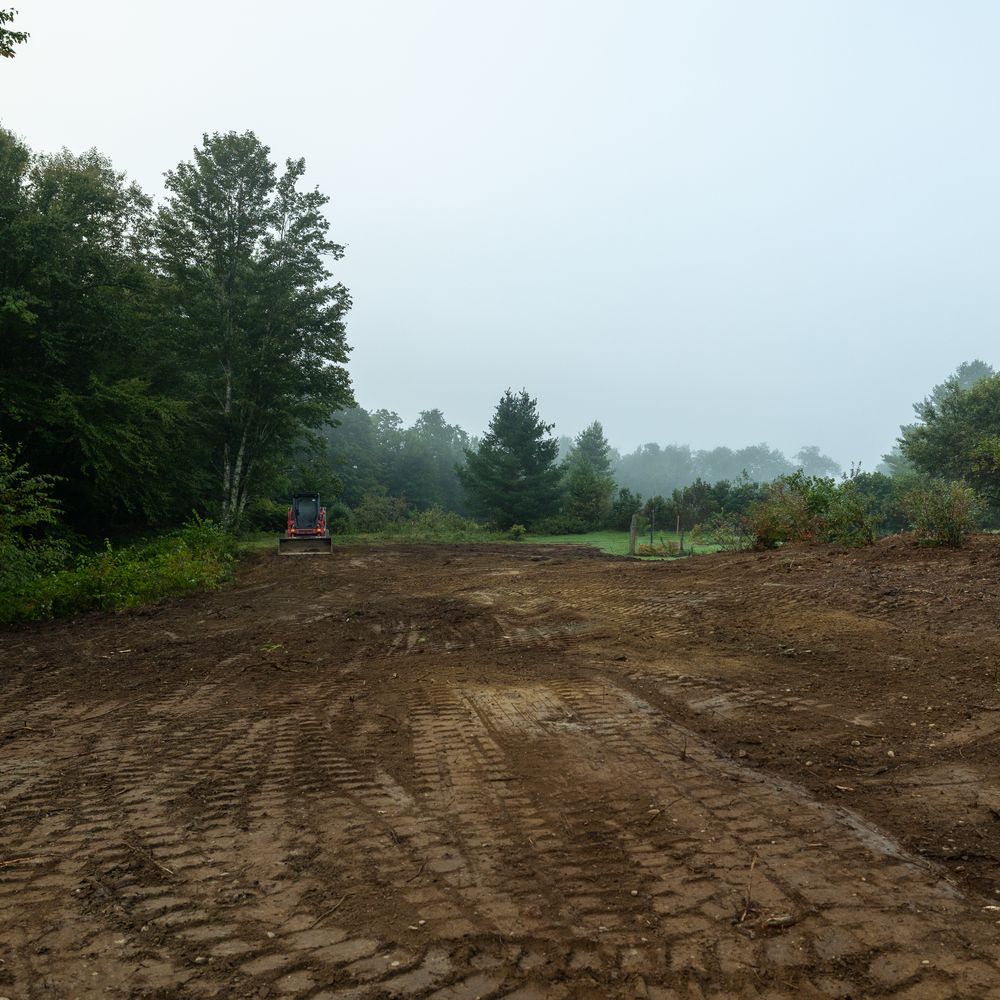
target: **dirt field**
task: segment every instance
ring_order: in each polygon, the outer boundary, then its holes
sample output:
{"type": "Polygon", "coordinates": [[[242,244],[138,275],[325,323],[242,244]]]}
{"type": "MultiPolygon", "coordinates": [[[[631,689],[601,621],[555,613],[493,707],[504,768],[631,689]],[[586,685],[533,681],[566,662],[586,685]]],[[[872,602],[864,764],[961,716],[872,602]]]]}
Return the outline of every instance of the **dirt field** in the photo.
{"type": "Polygon", "coordinates": [[[573,547],[455,546],[337,550],[332,557],[256,558],[229,590],[118,617],[99,616],[0,635],[0,998],[182,997],[423,998],[670,998],[1000,998],[1000,539],[986,538],[957,553],[919,550],[896,538],[861,553],[819,549],[640,564],[573,547]]]}

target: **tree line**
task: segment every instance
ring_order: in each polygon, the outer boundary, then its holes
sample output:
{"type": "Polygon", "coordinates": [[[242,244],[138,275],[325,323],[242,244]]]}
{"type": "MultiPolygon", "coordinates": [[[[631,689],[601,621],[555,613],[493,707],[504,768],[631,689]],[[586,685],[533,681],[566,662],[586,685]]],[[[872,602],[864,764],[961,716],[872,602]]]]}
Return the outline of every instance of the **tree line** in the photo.
{"type": "Polygon", "coordinates": [[[472,436],[435,409],[422,412],[410,428],[393,411],[355,407],[341,413],[324,434],[324,454],[292,477],[340,498],[334,506],[334,520],[345,530],[376,530],[383,523],[402,520],[407,514],[437,508],[480,520],[505,530],[516,524],[550,534],[580,533],[601,528],[626,528],[636,511],[665,528],[680,526],[686,530],[715,512],[744,510],[760,492],[758,485],[800,468],[811,475],[835,474],[840,467],[813,445],[801,448],[794,462],[765,444],[734,450],[694,451],[687,446],[646,444],[626,457],[609,445],[600,421],[595,420],[575,437],[555,437],[528,391],[505,391],[482,438],[472,436]]]}
{"type": "Polygon", "coordinates": [[[700,525],[737,534],[755,518],[767,545],[796,534],[855,541],[912,525],[917,494],[932,502],[969,504],[968,495],[934,488],[934,482],[968,484],[983,494],[982,513],[996,521],[1000,507],[1000,379],[984,361],[964,363],[914,408],[918,420],[902,427],[897,446],[875,472],[853,467],[846,473],[816,446],[803,446],[792,460],[763,444],[735,450],[724,447],[697,452],[686,446],[646,444],[624,457],[609,445],[598,420],[573,437],[555,438],[527,390],[504,392],[483,438],[475,438],[446,421],[440,410],[424,411],[409,429],[392,411],[355,408],[339,415],[339,425],[328,429],[323,467],[341,477],[330,479],[330,489],[345,501],[338,512],[344,530],[376,530],[387,522],[403,520],[409,512],[437,508],[475,517],[503,530],[519,525],[547,534],[579,533],[600,528],[626,529],[635,513],[664,530],[689,531],[700,525]],[[786,529],[767,520],[780,508],[788,512],[798,508],[826,511],[825,520],[812,520],[800,511],[791,518],[799,527],[786,529]]]}
{"type": "Polygon", "coordinates": [[[305,161],[291,158],[279,170],[266,146],[251,132],[206,135],[191,157],[165,173],[166,198],[158,205],[99,152],[37,154],[10,131],[0,130],[0,312],[5,358],[0,373],[0,445],[8,469],[24,468],[43,480],[62,512],[57,522],[65,531],[96,538],[175,525],[196,510],[238,530],[256,500],[286,486],[290,456],[307,448],[336,412],[352,404],[344,324],[351,297],[328,269],[344,250],[330,239],[325,196],[304,186],[305,161]]]}

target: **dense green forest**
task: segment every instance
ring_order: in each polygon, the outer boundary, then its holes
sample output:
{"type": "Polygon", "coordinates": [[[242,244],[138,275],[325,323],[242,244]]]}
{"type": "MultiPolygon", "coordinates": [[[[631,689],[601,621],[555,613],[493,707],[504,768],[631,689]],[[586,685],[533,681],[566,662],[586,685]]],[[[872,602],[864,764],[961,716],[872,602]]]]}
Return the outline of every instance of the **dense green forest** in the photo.
{"type": "MultiPolygon", "coordinates": [[[[66,571],[71,558],[103,542],[161,533],[196,519],[168,557],[183,567],[191,539],[205,546],[204,517],[230,535],[247,525],[260,501],[287,487],[290,464],[317,440],[334,412],[352,404],[344,321],[351,299],[327,268],[343,251],[330,237],[323,194],[304,187],[304,161],[288,160],[280,170],[255,134],[207,134],[193,155],[166,173],[166,195],[159,206],[98,152],[36,154],[11,132],[0,130],[0,313],[4,355],[0,386],[0,593],[30,587],[39,575],[66,571]]],[[[178,587],[199,576],[178,570],[178,587]]],[[[149,560],[168,558],[162,550],[149,550],[149,560]]],[[[121,585],[126,603],[135,583],[121,585]]]]}
{"type": "Polygon", "coordinates": [[[274,164],[268,148],[252,132],[212,134],[165,175],[165,195],[159,205],[98,152],[38,154],[11,132],[0,130],[0,319],[5,357],[0,376],[0,592],[21,594],[3,616],[29,615],[23,598],[42,578],[63,580],[30,614],[74,604],[65,591],[76,560],[105,558],[97,601],[119,606],[141,591],[128,560],[98,553],[104,543],[147,539],[144,559],[170,562],[179,589],[201,577],[189,564],[191,547],[214,548],[221,574],[237,533],[281,530],[287,496],[296,489],[319,490],[329,504],[334,532],[382,532],[440,512],[451,527],[480,524],[499,532],[559,534],[628,528],[634,514],[662,529],[709,530],[718,539],[773,544],[799,537],[865,542],[885,531],[923,524],[931,536],[951,504],[969,524],[983,515],[995,523],[1000,505],[1000,377],[984,361],[967,362],[923,399],[879,471],[847,471],[811,444],[789,457],[765,444],[704,450],[651,442],[623,455],[610,446],[598,418],[574,437],[558,437],[527,390],[505,390],[480,437],[450,422],[439,408],[425,409],[409,427],[390,410],[367,411],[355,404],[347,369],[349,293],[329,269],[345,252],[331,239],[324,195],[306,185],[303,159],[274,164]],[[166,534],[175,540],[166,550],[147,541],[166,534]]]}
{"type": "Polygon", "coordinates": [[[332,281],[326,263],[343,253],[329,238],[321,193],[301,190],[304,161],[288,161],[280,173],[253,133],[205,136],[201,147],[166,175],[167,197],[159,207],[99,153],[36,155],[9,132],[0,132],[0,289],[5,361],[0,377],[0,437],[34,473],[49,476],[65,529],[96,538],[176,524],[196,509],[237,530],[253,500],[278,488],[290,453],[351,400],[344,321],[350,302],[346,289],[332,281]]]}

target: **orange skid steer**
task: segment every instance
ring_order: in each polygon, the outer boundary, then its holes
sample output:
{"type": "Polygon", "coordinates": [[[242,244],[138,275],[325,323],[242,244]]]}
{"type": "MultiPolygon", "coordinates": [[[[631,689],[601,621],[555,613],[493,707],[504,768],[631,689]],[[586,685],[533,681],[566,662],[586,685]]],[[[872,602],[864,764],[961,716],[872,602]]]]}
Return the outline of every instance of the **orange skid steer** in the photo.
{"type": "Polygon", "coordinates": [[[320,505],[319,493],[301,493],[293,495],[291,505],[288,509],[288,514],[286,535],[279,538],[279,554],[284,555],[309,554],[329,554],[332,549],[332,541],[329,534],[326,508],[320,505]]]}

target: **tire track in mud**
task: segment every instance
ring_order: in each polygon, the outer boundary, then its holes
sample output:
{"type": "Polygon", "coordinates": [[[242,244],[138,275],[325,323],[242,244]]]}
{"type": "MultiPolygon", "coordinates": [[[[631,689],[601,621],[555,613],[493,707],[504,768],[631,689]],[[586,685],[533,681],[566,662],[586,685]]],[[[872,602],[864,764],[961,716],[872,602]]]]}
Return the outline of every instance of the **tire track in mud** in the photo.
{"type": "Polygon", "coordinates": [[[644,665],[642,674],[634,675],[629,679],[640,679],[644,676],[652,678],[657,684],[659,692],[672,701],[680,702],[695,714],[726,715],[758,713],[761,709],[778,713],[789,711],[828,715],[837,718],[854,719],[853,715],[846,716],[831,703],[815,698],[795,695],[791,688],[775,692],[734,681],[711,677],[702,677],[658,669],[653,665],[644,665]]]}
{"type": "MultiPolygon", "coordinates": [[[[36,997],[300,997],[306,1000],[629,998],[660,1000],[871,996],[1000,998],[994,919],[851,814],[820,806],[793,785],[737,767],[614,679],[578,662],[577,644],[673,608],[656,635],[673,636],[707,593],[687,590],[650,597],[641,580],[618,592],[599,579],[568,612],[509,575],[518,589],[482,607],[483,617],[443,618],[428,630],[403,596],[400,613],[342,660],[353,667],[274,668],[268,681],[241,692],[241,673],[214,668],[147,701],[47,697],[7,716],[18,727],[66,719],[57,747],[16,737],[0,764],[0,995],[36,997]],[[510,664],[531,648],[540,651],[543,679],[510,664]],[[394,753],[383,753],[381,719],[394,723],[394,753]],[[351,671],[359,662],[368,673],[364,696],[351,700],[362,681],[351,671]],[[420,652],[425,657],[418,673],[396,657],[420,652]],[[450,653],[475,649],[476,665],[450,653]]],[[[711,712],[745,711],[758,700],[784,712],[797,704],[781,695],[663,671],[662,692],[711,712]]],[[[350,612],[318,599],[300,610],[285,600],[286,621],[331,630],[350,612]]]]}
{"type": "MultiPolygon", "coordinates": [[[[305,996],[321,985],[402,996],[422,994],[433,986],[461,985],[470,970],[449,960],[449,948],[427,942],[457,941],[482,929],[452,902],[452,896],[421,877],[425,869],[452,889],[463,879],[452,872],[453,847],[407,793],[366,756],[347,758],[336,752],[328,723],[329,701],[323,711],[305,716],[287,710],[277,719],[260,720],[243,730],[231,720],[211,734],[212,718],[200,721],[200,754],[174,753],[153,762],[141,748],[112,766],[102,751],[93,753],[79,774],[81,785],[114,769],[117,785],[98,796],[76,796],[71,823],[62,831],[39,830],[72,867],[67,876],[81,884],[63,919],[88,927],[91,941],[111,934],[122,946],[122,967],[106,968],[100,984],[73,979],[80,962],[72,958],[61,965],[23,951],[23,961],[9,964],[19,982],[45,982],[41,995],[98,995],[107,981],[169,985],[179,995],[202,996],[263,983],[284,994],[305,996]],[[366,897],[377,907],[380,889],[402,893],[410,909],[402,918],[425,939],[407,950],[372,933],[372,924],[354,931],[324,919],[333,893],[366,897]],[[84,839],[75,836],[82,822],[84,839]]],[[[189,751],[196,743],[181,726],[174,741],[189,751]]],[[[64,772],[38,794],[43,798],[67,780],[64,772]]],[[[27,901],[20,886],[18,903],[27,901]]],[[[474,987],[485,988],[480,974],[474,987]]]]}
{"type": "Polygon", "coordinates": [[[558,580],[538,582],[521,580],[518,575],[510,580],[509,585],[492,591],[460,589],[455,594],[494,608],[503,644],[511,647],[549,644],[564,648],[579,642],[615,636],[648,642],[675,639],[691,635],[697,630],[692,618],[703,607],[726,598],[721,591],[705,589],[671,589],[658,592],[655,580],[616,578],[581,583],[568,594],[559,585],[558,580]]]}
{"type": "MultiPolygon", "coordinates": [[[[493,600],[508,612],[496,616],[503,629],[505,644],[566,649],[577,643],[617,634],[619,638],[639,639],[644,643],[688,637],[696,634],[698,609],[728,600],[722,591],[706,588],[666,589],[656,594],[653,580],[615,580],[613,584],[603,581],[576,587],[563,604],[546,595],[546,588],[517,581],[517,588],[493,600]],[[509,613],[509,607],[531,609],[530,624],[518,623],[518,615],[509,613]],[[569,613],[577,619],[571,623],[559,620],[569,613]]],[[[828,701],[796,694],[790,689],[775,691],[710,676],[694,676],[651,662],[642,664],[642,671],[659,682],[662,695],[682,703],[694,713],[723,716],[764,711],[826,714],[865,724],[864,719],[853,712],[845,714],[828,701]]],[[[782,595],[779,605],[787,610],[806,606],[804,597],[782,595]]]]}
{"type": "MultiPolygon", "coordinates": [[[[295,729],[294,751],[280,775],[289,782],[284,791],[286,812],[294,811],[299,820],[291,826],[288,849],[296,861],[288,892],[296,891],[298,900],[283,899],[282,910],[301,913],[308,908],[306,926],[274,941],[268,953],[243,966],[243,971],[264,982],[272,979],[286,987],[288,975],[298,975],[304,990],[306,983],[346,983],[345,990],[365,989],[360,984],[407,976],[421,982],[439,981],[452,971],[445,950],[425,955],[423,947],[401,948],[395,943],[401,932],[437,921],[442,925],[460,916],[444,895],[431,887],[418,894],[411,888],[420,872],[421,860],[443,854],[407,793],[379,768],[368,754],[349,759],[332,742],[330,732],[320,719],[287,720],[295,729]],[[409,907],[395,906],[393,920],[379,919],[378,907],[384,893],[401,893],[409,907]],[[344,911],[360,911],[366,918],[361,934],[349,930],[335,913],[346,900],[351,901],[344,911]],[[331,910],[330,921],[321,920],[331,910]]],[[[454,928],[457,937],[472,927],[454,928]]]]}
{"type": "MultiPolygon", "coordinates": [[[[613,867],[605,847],[594,842],[589,822],[576,830],[567,816],[552,808],[551,795],[532,782],[530,771],[507,755],[489,726],[493,712],[509,725],[520,708],[499,689],[452,690],[439,688],[426,706],[415,708],[416,725],[415,750],[418,762],[417,788],[438,813],[447,818],[450,833],[462,848],[463,868],[455,887],[491,922],[490,932],[521,942],[529,955],[537,951],[537,942],[563,942],[568,950],[574,940],[588,935],[610,921],[593,873],[587,867],[603,852],[605,872],[613,867]]],[[[612,872],[618,882],[625,871],[612,872]]],[[[611,893],[621,899],[619,889],[611,893]]]]}
{"type": "MultiPolygon", "coordinates": [[[[189,750],[179,755],[149,744],[94,750],[71,777],[83,788],[95,786],[101,791],[73,804],[65,827],[47,839],[61,856],[64,872],[76,882],[80,908],[73,920],[99,918],[125,936],[130,947],[142,951],[161,977],[173,977],[179,984],[192,977],[191,961],[199,952],[225,940],[232,928],[213,920],[214,898],[228,880],[234,832],[224,820],[231,800],[231,786],[242,781],[239,764],[242,751],[262,735],[261,724],[247,726],[231,720],[215,727],[210,719],[193,727],[179,726],[174,732],[176,745],[189,750]],[[222,782],[213,781],[220,774],[227,775],[222,782]]],[[[69,777],[64,773],[59,780],[65,788],[69,777]]]]}
{"type": "MultiPolygon", "coordinates": [[[[647,903],[645,910],[603,904],[605,941],[618,945],[620,967],[648,975],[663,969],[666,949],[673,972],[727,983],[731,990],[755,989],[763,969],[780,969],[783,980],[807,989],[833,988],[838,981],[854,990],[885,989],[902,964],[910,970],[895,984],[934,983],[935,995],[950,996],[952,989],[979,991],[995,980],[996,947],[986,919],[975,941],[951,935],[947,920],[964,909],[949,885],[927,877],[926,869],[853,817],[831,815],[796,789],[749,776],[722,762],[691,733],[658,734],[662,716],[627,693],[606,685],[566,684],[522,692],[520,711],[514,717],[505,705],[496,709],[494,730],[510,739],[526,739],[559,725],[565,740],[580,743],[561,758],[573,776],[560,800],[566,818],[591,817],[600,802],[610,853],[625,852],[635,869],[631,874],[622,863],[601,871],[600,884],[624,886],[647,903]],[[971,965],[966,984],[953,982],[954,955],[971,947],[983,960],[971,965]],[[616,942],[613,927],[625,914],[647,930],[638,944],[626,930],[616,942]],[[648,817],[636,817],[634,796],[620,791],[638,784],[650,792],[648,817]],[[911,944],[921,936],[923,958],[917,964],[904,962],[896,948],[911,944]],[[905,885],[911,912],[899,912],[899,892],[905,885]],[[768,922],[791,930],[772,938],[768,922]],[[646,832],[654,823],[667,829],[657,837],[646,832]],[[580,766],[603,755],[600,768],[580,766]],[[838,872],[836,879],[817,872],[838,872]]],[[[574,853],[584,865],[595,860],[579,847],[574,853]]],[[[595,964],[606,967],[605,954],[595,964]]]]}
{"type": "MultiPolygon", "coordinates": [[[[161,941],[136,935],[137,924],[181,905],[184,899],[169,893],[169,887],[184,883],[184,855],[176,849],[180,839],[172,823],[163,820],[162,796],[181,792],[184,782],[171,783],[169,763],[150,755],[145,738],[139,747],[122,743],[118,732],[91,739],[89,749],[70,756],[74,762],[63,769],[44,757],[37,762],[40,770],[47,768],[46,787],[17,795],[5,804],[0,854],[16,848],[8,831],[30,829],[33,841],[46,849],[40,874],[12,888],[20,920],[29,925],[31,911],[56,909],[65,914],[61,922],[75,927],[78,948],[89,948],[96,957],[92,980],[75,981],[81,963],[72,960],[60,962],[49,957],[65,937],[58,929],[44,931],[19,950],[20,978],[28,985],[28,995],[71,995],[103,991],[106,979],[128,979],[140,989],[146,969],[183,985],[193,973],[173,959],[161,941]],[[49,805],[40,821],[33,823],[31,813],[42,795],[49,805]],[[113,932],[112,946],[95,950],[97,942],[106,941],[113,932]],[[160,778],[166,782],[159,786],[160,801],[154,791],[160,778]]],[[[231,723],[214,750],[229,742],[239,727],[231,723]]],[[[190,994],[200,993],[192,984],[190,994]]]]}
{"type": "MultiPolygon", "coordinates": [[[[272,921],[265,923],[248,903],[258,898],[259,879],[234,877],[244,864],[240,831],[269,809],[289,812],[288,790],[295,787],[302,761],[288,758],[299,741],[297,723],[284,719],[295,735],[288,739],[268,720],[250,724],[209,718],[182,725],[170,724],[171,744],[155,755],[149,728],[140,748],[96,745],[72,771],[50,770],[44,782],[6,806],[4,821],[23,830],[32,810],[48,805],[43,821],[35,825],[32,840],[43,841],[48,854],[16,865],[6,861],[15,846],[0,833],[0,913],[16,912],[29,923],[32,904],[49,909],[57,903],[87,938],[96,938],[110,927],[138,965],[110,978],[130,979],[138,989],[145,979],[141,969],[153,969],[152,981],[170,984],[193,996],[216,988],[196,983],[197,963],[231,959],[265,947],[272,921]],[[50,807],[70,782],[82,790],[55,813],[50,807]],[[77,885],[69,901],[43,890],[67,885],[77,885]],[[237,922],[224,908],[239,903],[237,922]],[[98,792],[81,791],[96,784],[98,792]]],[[[39,995],[69,995],[83,986],[57,977],[79,964],[70,960],[62,970],[47,958],[35,959],[29,950],[21,949],[20,961],[8,963],[22,983],[47,982],[39,995]]],[[[297,856],[295,837],[287,837],[262,855],[284,865],[297,856]]],[[[296,899],[283,895],[282,904],[293,913],[309,883],[295,877],[296,899]]],[[[189,703],[211,703],[214,693],[207,691],[192,699],[188,691],[177,696],[189,703]]],[[[53,948],[44,943],[37,952],[44,955],[53,948]]],[[[316,913],[301,915],[311,923],[316,913]]],[[[317,941],[305,942],[312,951],[317,941]]],[[[327,937],[339,943],[334,931],[327,937]]]]}
{"type": "MultiPolygon", "coordinates": [[[[360,996],[460,982],[464,970],[444,950],[396,949],[377,936],[359,936],[340,926],[311,927],[319,906],[309,893],[365,891],[376,874],[383,888],[401,893],[411,907],[401,920],[425,920],[436,942],[497,934],[518,946],[519,964],[541,963],[568,982],[605,977],[610,967],[632,984],[648,980],[685,988],[708,977],[735,992],[754,989],[762,969],[780,969],[788,984],[818,988],[853,964],[852,987],[870,988],[901,935],[911,942],[921,920],[880,904],[905,883],[912,899],[914,873],[903,860],[882,861],[811,803],[790,804],[788,789],[770,789],[727,770],[696,738],[664,723],[652,708],[609,684],[568,683],[456,690],[442,685],[412,707],[417,795],[411,795],[364,757],[349,760],[335,751],[328,728],[314,715],[259,723],[239,735],[228,725],[197,758],[170,761],[159,773],[156,801],[124,802],[127,845],[100,836],[112,828],[99,796],[78,805],[102,879],[116,894],[116,932],[133,933],[141,919],[158,943],[141,957],[194,996],[213,993],[217,985],[190,972],[195,953],[235,962],[232,982],[261,982],[300,996],[324,984],[360,996]],[[263,911],[245,866],[232,921],[224,919],[217,896],[242,851],[267,856],[292,871],[272,879],[263,911]],[[756,916],[795,917],[795,928],[779,937],[750,938],[731,927],[750,880],[756,916]],[[566,768],[565,778],[541,796],[526,767],[525,744],[566,768]],[[867,873],[846,875],[842,886],[817,883],[813,872],[839,866],[867,873]],[[191,806],[176,803],[211,776],[226,775],[191,806]],[[281,933],[268,938],[276,905],[289,918],[281,933]],[[236,822],[242,810],[256,843],[238,837],[236,822]],[[808,867],[795,863],[803,843],[815,844],[808,867]],[[285,819],[270,831],[264,816],[276,808],[285,819]],[[169,817],[178,810],[188,819],[183,835],[169,817]],[[823,909],[837,908],[837,923],[823,920],[823,909]],[[636,802],[634,786],[641,786],[650,804],[636,802]],[[349,849],[349,865],[337,861],[349,849]]],[[[119,768],[123,783],[140,787],[151,779],[149,766],[137,759],[119,768]]],[[[946,915],[955,904],[938,886],[918,906],[946,915]]],[[[929,931],[924,954],[944,957],[929,931]]]]}
{"type": "Polygon", "coordinates": [[[720,591],[704,589],[671,589],[658,592],[654,580],[617,579],[613,581],[600,581],[574,589],[566,600],[566,607],[585,618],[595,628],[606,633],[616,632],[623,636],[648,640],[667,640],[691,635],[696,628],[690,618],[700,608],[725,597],[720,591]]]}

